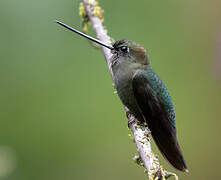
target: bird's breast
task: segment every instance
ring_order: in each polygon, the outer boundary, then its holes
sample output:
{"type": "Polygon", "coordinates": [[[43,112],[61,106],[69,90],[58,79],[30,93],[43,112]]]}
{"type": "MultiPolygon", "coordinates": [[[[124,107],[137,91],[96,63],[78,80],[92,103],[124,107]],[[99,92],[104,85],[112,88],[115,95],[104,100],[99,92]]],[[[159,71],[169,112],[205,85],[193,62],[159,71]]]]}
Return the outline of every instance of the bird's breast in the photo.
{"type": "Polygon", "coordinates": [[[114,82],[116,90],[119,92],[125,90],[123,91],[128,91],[132,85],[132,82],[133,72],[130,68],[126,63],[120,63],[116,65],[115,65],[114,69],[113,67],[114,82]]]}
{"type": "Polygon", "coordinates": [[[129,64],[123,63],[122,64],[118,64],[118,67],[115,67],[113,70],[113,78],[116,90],[117,90],[118,95],[120,98],[123,104],[128,107],[131,111],[137,111],[137,104],[134,95],[132,85],[132,80],[134,73],[133,69],[131,68],[129,64]]]}

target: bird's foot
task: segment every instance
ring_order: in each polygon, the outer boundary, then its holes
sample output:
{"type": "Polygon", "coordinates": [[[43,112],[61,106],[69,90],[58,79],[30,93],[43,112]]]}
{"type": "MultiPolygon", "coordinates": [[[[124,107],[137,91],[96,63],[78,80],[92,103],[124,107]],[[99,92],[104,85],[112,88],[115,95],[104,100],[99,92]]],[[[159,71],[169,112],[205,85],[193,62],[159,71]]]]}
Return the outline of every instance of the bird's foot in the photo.
{"type": "Polygon", "coordinates": [[[143,119],[139,117],[137,117],[132,113],[128,110],[126,111],[126,115],[128,119],[128,128],[130,128],[132,124],[135,124],[139,126],[143,126],[146,127],[146,124],[145,124],[143,119]]]}
{"type": "Polygon", "coordinates": [[[126,115],[128,119],[128,128],[130,128],[132,124],[136,123],[137,121],[134,115],[129,112],[131,111],[127,110],[126,113],[126,115]]]}
{"type": "Polygon", "coordinates": [[[132,120],[128,120],[128,128],[130,128],[132,124],[139,122],[135,119],[130,119],[132,120]]]}

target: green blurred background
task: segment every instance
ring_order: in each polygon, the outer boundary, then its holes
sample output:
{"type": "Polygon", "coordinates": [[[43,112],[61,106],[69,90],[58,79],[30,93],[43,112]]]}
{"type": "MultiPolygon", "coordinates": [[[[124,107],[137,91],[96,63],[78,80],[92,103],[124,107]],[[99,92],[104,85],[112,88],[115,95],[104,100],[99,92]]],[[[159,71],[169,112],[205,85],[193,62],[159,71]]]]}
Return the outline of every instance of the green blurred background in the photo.
{"type": "MultiPolygon", "coordinates": [[[[136,152],[135,145],[128,136],[127,121],[120,100],[114,92],[111,79],[102,53],[85,40],[55,24],[53,20],[58,19],[81,30],[81,23],[78,11],[80,0],[40,0],[36,1],[24,0],[0,0],[0,90],[0,179],[5,180],[99,180],[146,179],[143,169],[137,166],[132,159],[136,152]]],[[[172,169],[160,155],[161,163],[167,168],[177,173],[181,179],[196,180],[221,179],[220,171],[221,158],[220,154],[221,148],[220,138],[221,120],[220,110],[221,104],[221,80],[217,75],[221,70],[216,64],[221,58],[217,56],[221,50],[217,48],[218,38],[221,34],[221,0],[179,0],[141,0],[137,1],[115,0],[100,0],[100,4],[105,10],[105,25],[108,29],[110,35],[116,40],[124,38],[136,41],[147,48],[152,65],[167,85],[173,98],[176,110],[178,135],[190,173],[186,174],[172,169]]],[[[91,29],[89,34],[94,35],[91,29]]]]}

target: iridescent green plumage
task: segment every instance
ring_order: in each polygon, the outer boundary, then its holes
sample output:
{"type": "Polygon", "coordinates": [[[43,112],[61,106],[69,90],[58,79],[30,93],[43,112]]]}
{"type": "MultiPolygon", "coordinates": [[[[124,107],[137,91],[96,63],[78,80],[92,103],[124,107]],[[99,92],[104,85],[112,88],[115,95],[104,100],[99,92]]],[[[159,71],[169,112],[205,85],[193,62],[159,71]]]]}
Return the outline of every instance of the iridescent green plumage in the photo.
{"type": "Polygon", "coordinates": [[[160,150],[166,159],[176,168],[183,171],[188,171],[184,160],[177,140],[176,129],[176,120],[173,106],[171,98],[168,91],[166,87],[162,81],[152,68],[147,58],[146,51],[143,47],[136,43],[131,41],[126,40],[122,40],[117,42],[113,45],[114,49],[112,51],[113,55],[111,59],[112,65],[113,77],[116,89],[121,100],[124,105],[128,107],[130,111],[134,114],[140,123],[146,122],[148,126],[151,131],[152,136],[160,150]]]}
{"type": "Polygon", "coordinates": [[[155,95],[160,97],[163,103],[165,109],[168,113],[169,117],[169,119],[171,122],[174,128],[176,128],[176,120],[175,113],[171,97],[168,91],[168,90],[163,82],[160,78],[155,72],[150,65],[149,67],[148,65],[146,73],[147,77],[148,78],[151,85],[154,91],[155,95]]]}

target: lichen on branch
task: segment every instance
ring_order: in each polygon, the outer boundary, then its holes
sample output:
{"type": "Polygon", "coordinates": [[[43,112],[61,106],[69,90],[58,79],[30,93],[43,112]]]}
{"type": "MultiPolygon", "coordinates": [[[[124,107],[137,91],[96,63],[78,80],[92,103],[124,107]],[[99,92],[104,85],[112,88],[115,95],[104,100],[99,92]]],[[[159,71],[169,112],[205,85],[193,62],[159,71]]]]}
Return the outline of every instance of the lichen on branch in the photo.
{"type": "MultiPolygon", "coordinates": [[[[88,3],[89,4],[93,5],[91,6],[92,10],[92,14],[94,17],[98,17],[103,24],[104,22],[103,9],[100,7],[98,1],[96,0],[91,1],[89,0],[88,3]]],[[[79,8],[79,14],[82,20],[83,31],[86,32],[88,28],[90,21],[83,2],[81,2],[79,8]]]]}

